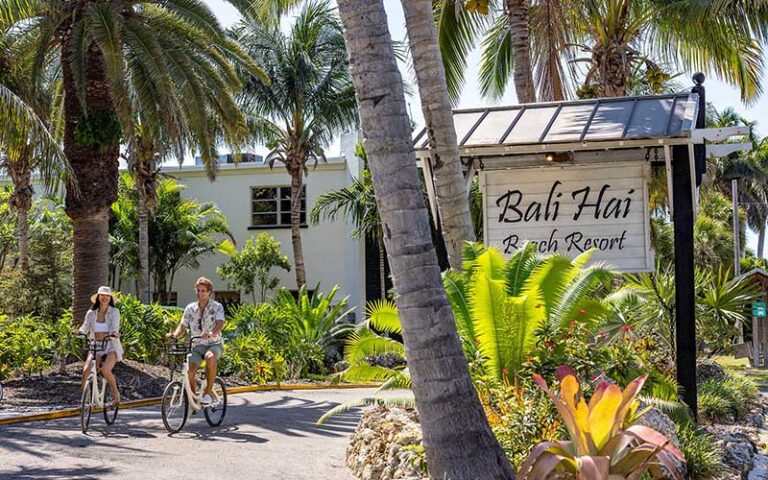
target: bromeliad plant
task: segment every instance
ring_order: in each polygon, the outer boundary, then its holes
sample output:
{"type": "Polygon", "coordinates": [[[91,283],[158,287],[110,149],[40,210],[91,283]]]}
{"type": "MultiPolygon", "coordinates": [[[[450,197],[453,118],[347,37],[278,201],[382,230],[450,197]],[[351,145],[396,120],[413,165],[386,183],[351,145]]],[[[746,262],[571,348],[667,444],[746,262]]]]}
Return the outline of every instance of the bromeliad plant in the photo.
{"type": "Polygon", "coordinates": [[[639,377],[631,382],[623,392],[617,385],[601,382],[587,404],[578,380],[570,367],[560,367],[557,373],[560,383],[561,394],[559,398],[549,388],[545,380],[540,375],[534,375],[534,380],[554,402],[567,428],[571,440],[555,442],[543,442],[533,450],[519,471],[519,477],[524,480],[543,480],[562,473],[574,475],[578,478],[588,480],[639,480],[646,472],[653,478],[669,478],[682,479],[677,466],[685,461],[679,450],[671,444],[669,439],[654,429],[632,424],[642,413],[637,412],[639,403],[636,399],[645,382],[645,377],[639,377]]]}

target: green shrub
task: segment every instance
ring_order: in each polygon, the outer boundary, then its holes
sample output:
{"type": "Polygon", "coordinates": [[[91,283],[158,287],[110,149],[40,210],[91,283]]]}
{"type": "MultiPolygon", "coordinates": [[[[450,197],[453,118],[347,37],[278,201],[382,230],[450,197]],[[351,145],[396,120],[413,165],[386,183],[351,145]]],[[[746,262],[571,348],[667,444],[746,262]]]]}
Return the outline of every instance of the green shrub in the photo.
{"type": "Polygon", "coordinates": [[[238,334],[226,343],[226,353],[222,358],[219,365],[220,372],[225,375],[236,374],[248,381],[259,383],[265,383],[269,381],[275,381],[279,383],[285,375],[285,360],[273,347],[268,337],[263,333],[254,333],[238,334]]]}
{"type": "Polygon", "coordinates": [[[746,402],[753,402],[757,397],[759,391],[757,385],[754,381],[743,375],[727,371],[726,372],[726,377],[723,383],[726,387],[737,392],[741,399],[746,400],[746,402]]]}
{"type": "Polygon", "coordinates": [[[7,376],[18,374],[28,376],[35,373],[40,373],[50,366],[52,342],[44,322],[39,317],[22,317],[13,319],[0,314],[0,374],[7,376]]]}
{"type": "Polygon", "coordinates": [[[709,421],[741,420],[745,418],[749,404],[754,401],[757,395],[757,386],[748,378],[734,373],[728,372],[725,379],[721,381],[709,380],[702,382],[699,386],[699,403],[702,416],[709,421]]]}
{"type": "Polygon", "coordinates": [[[165,334],[173,330],[180,321],[182,313],[181,309],[170,307],[162,307],[156,304],[144,305],[136,297],[129,295],[123,295],[118,305],[121,315],[121,342],[125,351],[125,358],[132,360],[156,364],[162,361],[164,356],[165,334]]]}
{"type": "Polygon", "coordinates": [[[685,457],[688,474],[688,478],[695,480],[701,480],[705,479],[716,478],[722,467],[722,453],[717,445],[714,437],[692,426],[677,427],[677,435],[680,442],[680,449],[685,457]]]}
{"type": "Polygon", "coordinates": [[[298,293],[298,300],[286,289],[278,290],[272,305],[287,324],[289,335],[289,340],[285,350],[289,378],[300,378],[310,373],[319,374],[326,373],[328,365],[332,362],[334,354],[343,340],[354,330],[354,325],[347,323],[347,315],[355,309],[347,307],[349,296],[339,300],[335,299],[339,286],[334,286],[327,294],[321,293],[318,284],[311,295],[303,285],[298,293]]]}
{"type": "Polygon", "coordinates": [[[711,422],[718,422],[728,420],[731,415],[731,406],[728,400],[724,399],[723,397],[713,393],[709,393],[700,391],[698,395],[698,403],[699,413],[702,419],[711,422]]]}
{"type": "Polygon", "coordinates": [[[555,407],[543,393],[529,384],[511,385],[493,381],[489,382],[477,381],[476,387],[491,427],[515,470],[519,468],[536,445],[544,441],[553,441],[563,438],[564,430],[555,407]]]}
{"type": "Polygon", "coordinates": [[[71,309],[67,309],[61,317],[56,321],[47,325],[47,333],[51,341],[51,350],[52,362],[58,365],[62,370],[68,362],[74,359],[82,359],[83,356],[80,342],[76,336],[71,333],[73,321],[71,309]]]}

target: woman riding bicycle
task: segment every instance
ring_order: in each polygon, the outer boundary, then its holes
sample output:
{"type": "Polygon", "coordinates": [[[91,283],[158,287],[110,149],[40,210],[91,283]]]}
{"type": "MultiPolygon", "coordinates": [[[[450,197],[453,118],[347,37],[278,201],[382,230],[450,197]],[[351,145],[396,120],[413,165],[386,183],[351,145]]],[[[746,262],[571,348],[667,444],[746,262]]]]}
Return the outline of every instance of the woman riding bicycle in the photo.
{"type": "MultiPolygon", "coordinates": [[[[107,339],[104,351],[97,352],[96,362],[101,368],[101,372],[109,385],[112,392],[113,403],[116,407],[120,402],[120,397],[115,377],[112,371],[116,363],[123,360],[123,349],[119,339],[120,319],[119,309],[115,308],[116,298],[109,287],[103,286],[98,289],[97,293],[91,296],[92,306],[85,316],[84,322],[78,331],[81,335],[87,335],[90,340],[101,341],[107,339]]],[[[81,390],[90,375],[91,352],[84,363],[81,390]]]]}

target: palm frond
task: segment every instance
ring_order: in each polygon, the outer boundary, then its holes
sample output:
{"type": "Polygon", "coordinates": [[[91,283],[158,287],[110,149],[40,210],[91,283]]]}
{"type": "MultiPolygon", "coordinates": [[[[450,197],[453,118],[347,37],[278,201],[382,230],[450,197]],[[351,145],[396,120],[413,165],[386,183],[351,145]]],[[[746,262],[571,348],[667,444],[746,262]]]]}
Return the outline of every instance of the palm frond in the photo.
{"type": "Polygon", "coordinates": [[[339,415],[360,407],[371,406],[378,406],[408,408],[415,408],[415,399],[411,397],[365,397],[346,402],[331,409],[315,422],[319,425],[328,421],[331,417],[339,415]]]}

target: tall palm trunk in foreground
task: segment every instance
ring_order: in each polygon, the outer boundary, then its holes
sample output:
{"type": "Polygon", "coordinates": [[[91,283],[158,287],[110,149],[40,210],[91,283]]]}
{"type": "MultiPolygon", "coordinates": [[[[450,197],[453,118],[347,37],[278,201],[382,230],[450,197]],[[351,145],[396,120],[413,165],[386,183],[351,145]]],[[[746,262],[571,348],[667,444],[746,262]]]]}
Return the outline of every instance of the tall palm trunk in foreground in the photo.
{"type": "Polygon", "coordinates": [[[464,242],[475,240],[469,208],[468,196],[460,162],[451,104],[447,86],[444,67],[438,41],[431,0],[402,0],[409,40],[429,142],[434,174],[435,186],[441,226],[450,265],[455,269],[462,269],[462,250],[464,242]]]}
{"type": "Polygon", "coordinates": [[[451,310],[443,287],[418,178],[401,78],[396,62],[382,0],[338,0],[358,105],[391,268],[415,398],[422,425],[424,445],[432,478],[471,479],[485,480],[514,478],[514,473],[500,446],[491,431],[471,381],[451,310]]]}
{"type": "Polygon", "coordinates": [[[64,151],[71,164],[78,188],[68,185],[66,197],[66,211],[72,220],[73,232],[73,322],[80,323],[87,310],[90,295],[108,281],[108,257],[109,253],[108,224],[110,206],[117,198],[119,135],[107,142],[88,143],[83,137],[78,141],[75,134],[78,123],[91,121],[95,123],[94,118],[115,119],[115,111],[103,56],[99,50],[93,46],[88,49],[84,99],[89,111],[84,112],[79,97],[71,63],[76,47],[68,33],[65,37],[62,47],[61,61],[64,79],[65,117],[64,151]]]}

